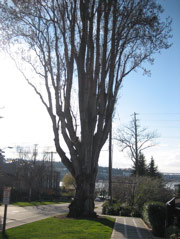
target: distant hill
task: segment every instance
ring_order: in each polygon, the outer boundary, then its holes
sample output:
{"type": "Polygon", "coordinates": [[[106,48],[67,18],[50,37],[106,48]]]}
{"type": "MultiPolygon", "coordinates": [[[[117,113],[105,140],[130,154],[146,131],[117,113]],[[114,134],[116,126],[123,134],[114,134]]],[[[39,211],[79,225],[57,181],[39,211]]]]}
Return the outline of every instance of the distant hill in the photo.
{"type": "MultiPolygon", "coordinates": [[[[104,167],[100,166],[99,165],[98,170],[97,180],[108,180],[109,170],[108,172],[109,168],[108,167],[104,167]]],[[[129,176],[131,173],[131,169],[123,169],[113,168],[112,171],[112,176],[129,176]]],[[[60,171],[60,180],[62,180],[63,176],[64,178],[64,175],[69,173],[68,169],[60,162],[54,162],[54,167],[60,171]]]]}
{"type": "MultiPolygon", "coordinates": [[[[109,170],[109,168],[108,167],[104,167],[100,166],[99,165],[98,170],[97,180],[108,180],[109,170]]],[[[131,174],[131,169],[125,169],[113,168],[112,171],[112,177],[119,176],[130,176],[131,174]]]]}
{"type": "Polygon", "coordinates": [[[163,173],[162,176],[165,181],[170,182],[180,182],[180,173],[163,173]]]}
{"type": "MultiPolygon", "coordinates": [[[[104,167],[100,166],[98,168],[97,180],[108,180],[109,170],[108,172],[109,168],[108,167],[104,167]]],[[[117,168],[113,168],[112,171],[112,176],[130,176],[131,174],[131,170],[130,168],[126,169],[117,168]]],[[[69,173],[69,172],[65,166],[60,162],[54,162],[54,167],[59,168],[60,175],[60,179],[61,181],[65,174],[69,173]]],[[[162,176],[165,181],[180,181],[180,174],[177,174],[163,173],[162,176]]]]}
{"type": "MultiPolygon", "coordinates": [[[[57,173],[58,171],[60,175],[60,181],[62,181],[62,179],[64,176],[64,175],[69,173],[68,169],[64,166],[62,162],[53,162],[53,167],[57,173]]],[[[180,182],[180,173],[162,173],[162,178],[167,182],[180,182]]],[[[128,168],[124,169],[120,168],[113,168],[112,171],[112,177],[119,176],[130,176],[131,174],[132,169],[128,168]]],[[[98,166],[97,182],[99,180],[108,180],[109,170],[109,168],[107,167],[98,166]]],[[[6,161],[0,160],[0,169],[2,168],[2,164],[4,166],[9,173],[13,173],[14,168],[12,167],[11,166],[11,162],[14,160],[12,159],[7,159],[6,161]]]]}

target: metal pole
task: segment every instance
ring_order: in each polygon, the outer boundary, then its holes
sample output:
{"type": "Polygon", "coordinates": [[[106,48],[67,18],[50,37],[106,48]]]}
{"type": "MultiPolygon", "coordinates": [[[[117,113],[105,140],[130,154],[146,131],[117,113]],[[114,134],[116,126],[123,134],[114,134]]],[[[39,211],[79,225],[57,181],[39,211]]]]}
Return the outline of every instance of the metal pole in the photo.
{"type": "Polygon", "coordinates": [[[109,140],[109,193],[108,191],[109,196],[110,204],[112,204],[112,118],[111,121],[110,125],[109,140]]]}
{"type": "Polygon", "coordinates": [[[136,114],[134,111],[134,122],[135,136],[135,157],[136,157],[135,161],[136,165],[135,164],[136,168],[135,166],[136,172],[136,176],[140,175],[139,174],[139,159],[138,155],[139,157],[138,152],[138,148],[137,133],[137,123],[136,114]]]}
{"type": "Polygon", "coordinates": [[[51,190],[53,187],[53,152],[49,152],[51,153],[51,176],[50,174],[51,180],[51,190]]]}
{"type": "Polygon", "coordinates": [[[5,204],[4,212],[3,225],[2,234],[5,235],[6,222],[7,214],[7,206],[9,205],[5,204]]]}

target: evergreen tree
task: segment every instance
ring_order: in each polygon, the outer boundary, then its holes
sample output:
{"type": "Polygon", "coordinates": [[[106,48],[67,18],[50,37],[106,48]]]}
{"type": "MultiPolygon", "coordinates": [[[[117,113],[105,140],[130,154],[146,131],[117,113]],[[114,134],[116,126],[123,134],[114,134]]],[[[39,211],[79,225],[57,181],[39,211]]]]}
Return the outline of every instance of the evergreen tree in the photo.
{"type": "Polygon", "coordinates": [[[134,116],[130,122],[128,126],[124,126],[123,128],[119,128],[116,134],[115,140],[117,140],[122,151],[127,150],[128,153],[131,158],[137,176],[141,176],[141,172],[138,170],[142,170],[137,167],[142,163],[143,165],[143,162],[139,162],[139,161],[142,156],[141,157],[142,152],[148,148],[155,146],[155,144],[154,139],[159,136],[154,132],[148,132],[146,128],[140,127],[142,126],[138,123],[139,121],[136,117],[137,113],[134,113],[134,116]]]}
{"type": "Polygon", "coordinates": [[[148,172],[146,161],[144,154],[140,153],[138,161],[138,166],[137,168],[134,164],[133,169],[133,175],[137,175],[136,171],[138,167],[138,176],[146,176],[148,172]]]}
{"type": "Polygon", "coordinates": [[[151,160],[148,166],[148,176],[153,177],[161,177],[161,175],[158,170],[158,168],[155,164],[155,162],[152,156],[151,159],[151,160]]]}
{"type": "Polygon", "coordinates": [[[139,176],[143,176],[147,175],[147,167],[146,160],[144,154],[141,153],[139,157],[139,167],[138,168],[139,172],[139,176]]]}
{"type": "Polygon", "coordinates": [[[0,164],[4,162],[5,158],[4,157],[3,152],[0,148],[0,164]]]}

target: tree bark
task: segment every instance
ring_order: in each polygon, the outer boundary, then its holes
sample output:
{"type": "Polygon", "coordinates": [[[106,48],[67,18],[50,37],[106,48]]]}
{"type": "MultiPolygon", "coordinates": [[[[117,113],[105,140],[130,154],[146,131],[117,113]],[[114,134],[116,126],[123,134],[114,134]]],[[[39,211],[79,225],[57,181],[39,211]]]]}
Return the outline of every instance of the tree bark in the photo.
{"type": "Polygon", "coordinates": [[[88,217],[92,218],[96,217],[96,213],[94,211],[94,200],[95,184],[95,180],[93,180],[91,175],[82,174],[77,178],[76,179],[76,193],[74,199],[70,205],[69,208],[69,212],[68,217],[76,217],[74,218],[81,217],[88,217]]]}

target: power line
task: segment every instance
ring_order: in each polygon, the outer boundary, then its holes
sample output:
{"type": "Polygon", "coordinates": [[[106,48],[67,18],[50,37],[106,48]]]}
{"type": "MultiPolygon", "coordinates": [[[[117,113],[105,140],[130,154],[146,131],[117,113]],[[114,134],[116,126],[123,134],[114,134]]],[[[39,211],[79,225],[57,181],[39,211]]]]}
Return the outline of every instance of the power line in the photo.
{"type": "Polygon", "coordinates": [[[146,121],[159,121],[163,122],[161,121],[168,122],[180,122],[180,119],[176,120],[168,120],[164,119],[166,120],[162,119],[152,119],[148,120],[143,120],[146,121]]]}
{"type": "Polygon", "coordinates": [[[180,113],[140,113],[138,114],[145,115],[180,115],[180,113]]]}
{"type": "Polygon", "coordinates": [[[168,137],[164,136],[166,137],[163,136],[159,138],[165,139],[163,138],[168,139],[175,140],[180,139],[180,137],[172,137],[174,136],[170,137],[168,137]]]}

